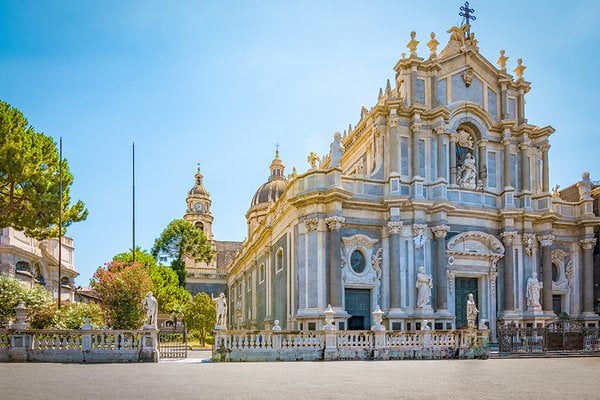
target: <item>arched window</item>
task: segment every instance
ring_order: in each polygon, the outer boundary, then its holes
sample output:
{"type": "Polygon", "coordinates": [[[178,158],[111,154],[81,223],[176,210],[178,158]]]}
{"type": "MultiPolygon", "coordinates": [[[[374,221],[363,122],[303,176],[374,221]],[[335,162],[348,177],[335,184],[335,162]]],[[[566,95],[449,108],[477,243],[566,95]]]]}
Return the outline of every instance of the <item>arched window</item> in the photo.
{"type": "Polygon", "coordinates": [[[281,271],[283,268],[283,249],[281,248],[279,248],[276,253],[275,261],[276,263],[276,271],[281,271]]]}
{"type": "Polygon", "coordinates": [[[264,264],[261,264],[259,267],[259,282],[264,282],[265,278],[265,269],[264,264]]]}
{"type": "Polygon", "coordinates": [[[64,277],[61,278],[61,285],[62,287],[71,288],[71,281],[69,277],[64,276],[64,277]]]}
{"type": "Polygon", "coordinates": [[[204,224],[201,222],[196,222],[195,224],[196,228],[200,229],[200,230],[204,231],[204,224]]]}
{"type": "Polygon", "coordinates": [[[16,273],[23,275],[27,275],[28,276],[33,277],[31,267],[29,263],[24,261],[18,261],[15,266],[15,269],[16,273]]]}

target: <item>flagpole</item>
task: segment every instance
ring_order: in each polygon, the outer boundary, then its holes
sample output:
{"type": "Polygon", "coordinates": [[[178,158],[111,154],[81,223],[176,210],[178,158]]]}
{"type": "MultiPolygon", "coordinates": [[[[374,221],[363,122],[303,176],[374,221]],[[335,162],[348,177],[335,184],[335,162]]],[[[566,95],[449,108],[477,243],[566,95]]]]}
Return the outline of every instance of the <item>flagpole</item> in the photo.
{"type": "Polygon", "coordinates": [[[135,250],[136,246],[135,241],[135,144],[133,141],[132,146],[132,244],[132,261],[135,262],[135,250]]]}
{"type": "Polygon", "coordinates": [[[61,307],[61,299],[62,295],[61,291],[62,281],[62,225],[63,209],[62,205],[63,197],[63,188],[62,167],[63,163],[62,154],[62,137],[60,137],[59,146],[59,208],[60,206],[59,215],[59,220],[58,261],[58,309],[62,308],[61,307]]]}

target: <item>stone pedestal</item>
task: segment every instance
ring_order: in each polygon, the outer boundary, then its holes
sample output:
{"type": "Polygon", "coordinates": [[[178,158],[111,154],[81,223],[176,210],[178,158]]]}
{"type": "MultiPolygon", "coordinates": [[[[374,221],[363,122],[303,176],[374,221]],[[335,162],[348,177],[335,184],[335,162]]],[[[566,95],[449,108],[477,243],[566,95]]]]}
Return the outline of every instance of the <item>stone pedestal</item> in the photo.
{"type": "Polygon", "coordinates": [[[159,358],[158,343],[158,329],[152,328],[148,328],[144,327],[143,331],[144,331],[142,338],[142,350],[140,354],[140,361],[145,362],[158,362],[160,357],[159,358]]]}

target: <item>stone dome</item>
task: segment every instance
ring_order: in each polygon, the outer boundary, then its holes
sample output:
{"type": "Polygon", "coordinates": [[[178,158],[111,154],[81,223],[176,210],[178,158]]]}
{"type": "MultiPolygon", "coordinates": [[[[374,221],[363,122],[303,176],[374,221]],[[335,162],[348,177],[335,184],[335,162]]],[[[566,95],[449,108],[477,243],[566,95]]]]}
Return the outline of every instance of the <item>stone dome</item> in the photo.
{"type": "Polygon", "coordinates": [[[287,181],[284,175],[284,166],[282,162],[279,158],[279,153],[277,150],[275,156],[270,166],[271,173],[267,182],[266,182],[259,187],[252,199],[251,208],[261,204],[265,204],[277,201],[285,190],[287,186],[287,181]]]}

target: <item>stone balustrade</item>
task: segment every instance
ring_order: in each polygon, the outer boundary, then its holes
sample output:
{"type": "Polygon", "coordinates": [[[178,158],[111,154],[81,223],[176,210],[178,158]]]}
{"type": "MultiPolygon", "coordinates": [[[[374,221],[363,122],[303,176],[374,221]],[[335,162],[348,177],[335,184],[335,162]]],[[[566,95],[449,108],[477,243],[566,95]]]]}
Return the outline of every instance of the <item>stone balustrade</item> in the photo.
{"type": "Polygon", "coordinates": [[[489,330],[466,329],[449,331],[383,331],[379,330],[361,331],[324,330],[320,331],[235,331],[221,330],[215,331],[215,341],[213,347],[213,361],[274,361],[313,360],[420,359],[488,358],[489,330]]]}
{"type": "Polygon", "coordinates": [[[13,361],[22,362],[26,361],[39,362],[78,362],[101,363],[128,362],[158,362],[158,331],[150,329],[138,330],[47,330],[24,329],[20,330],[10,329],[8,330],[0,330],[0,362],[13,361]]]}

